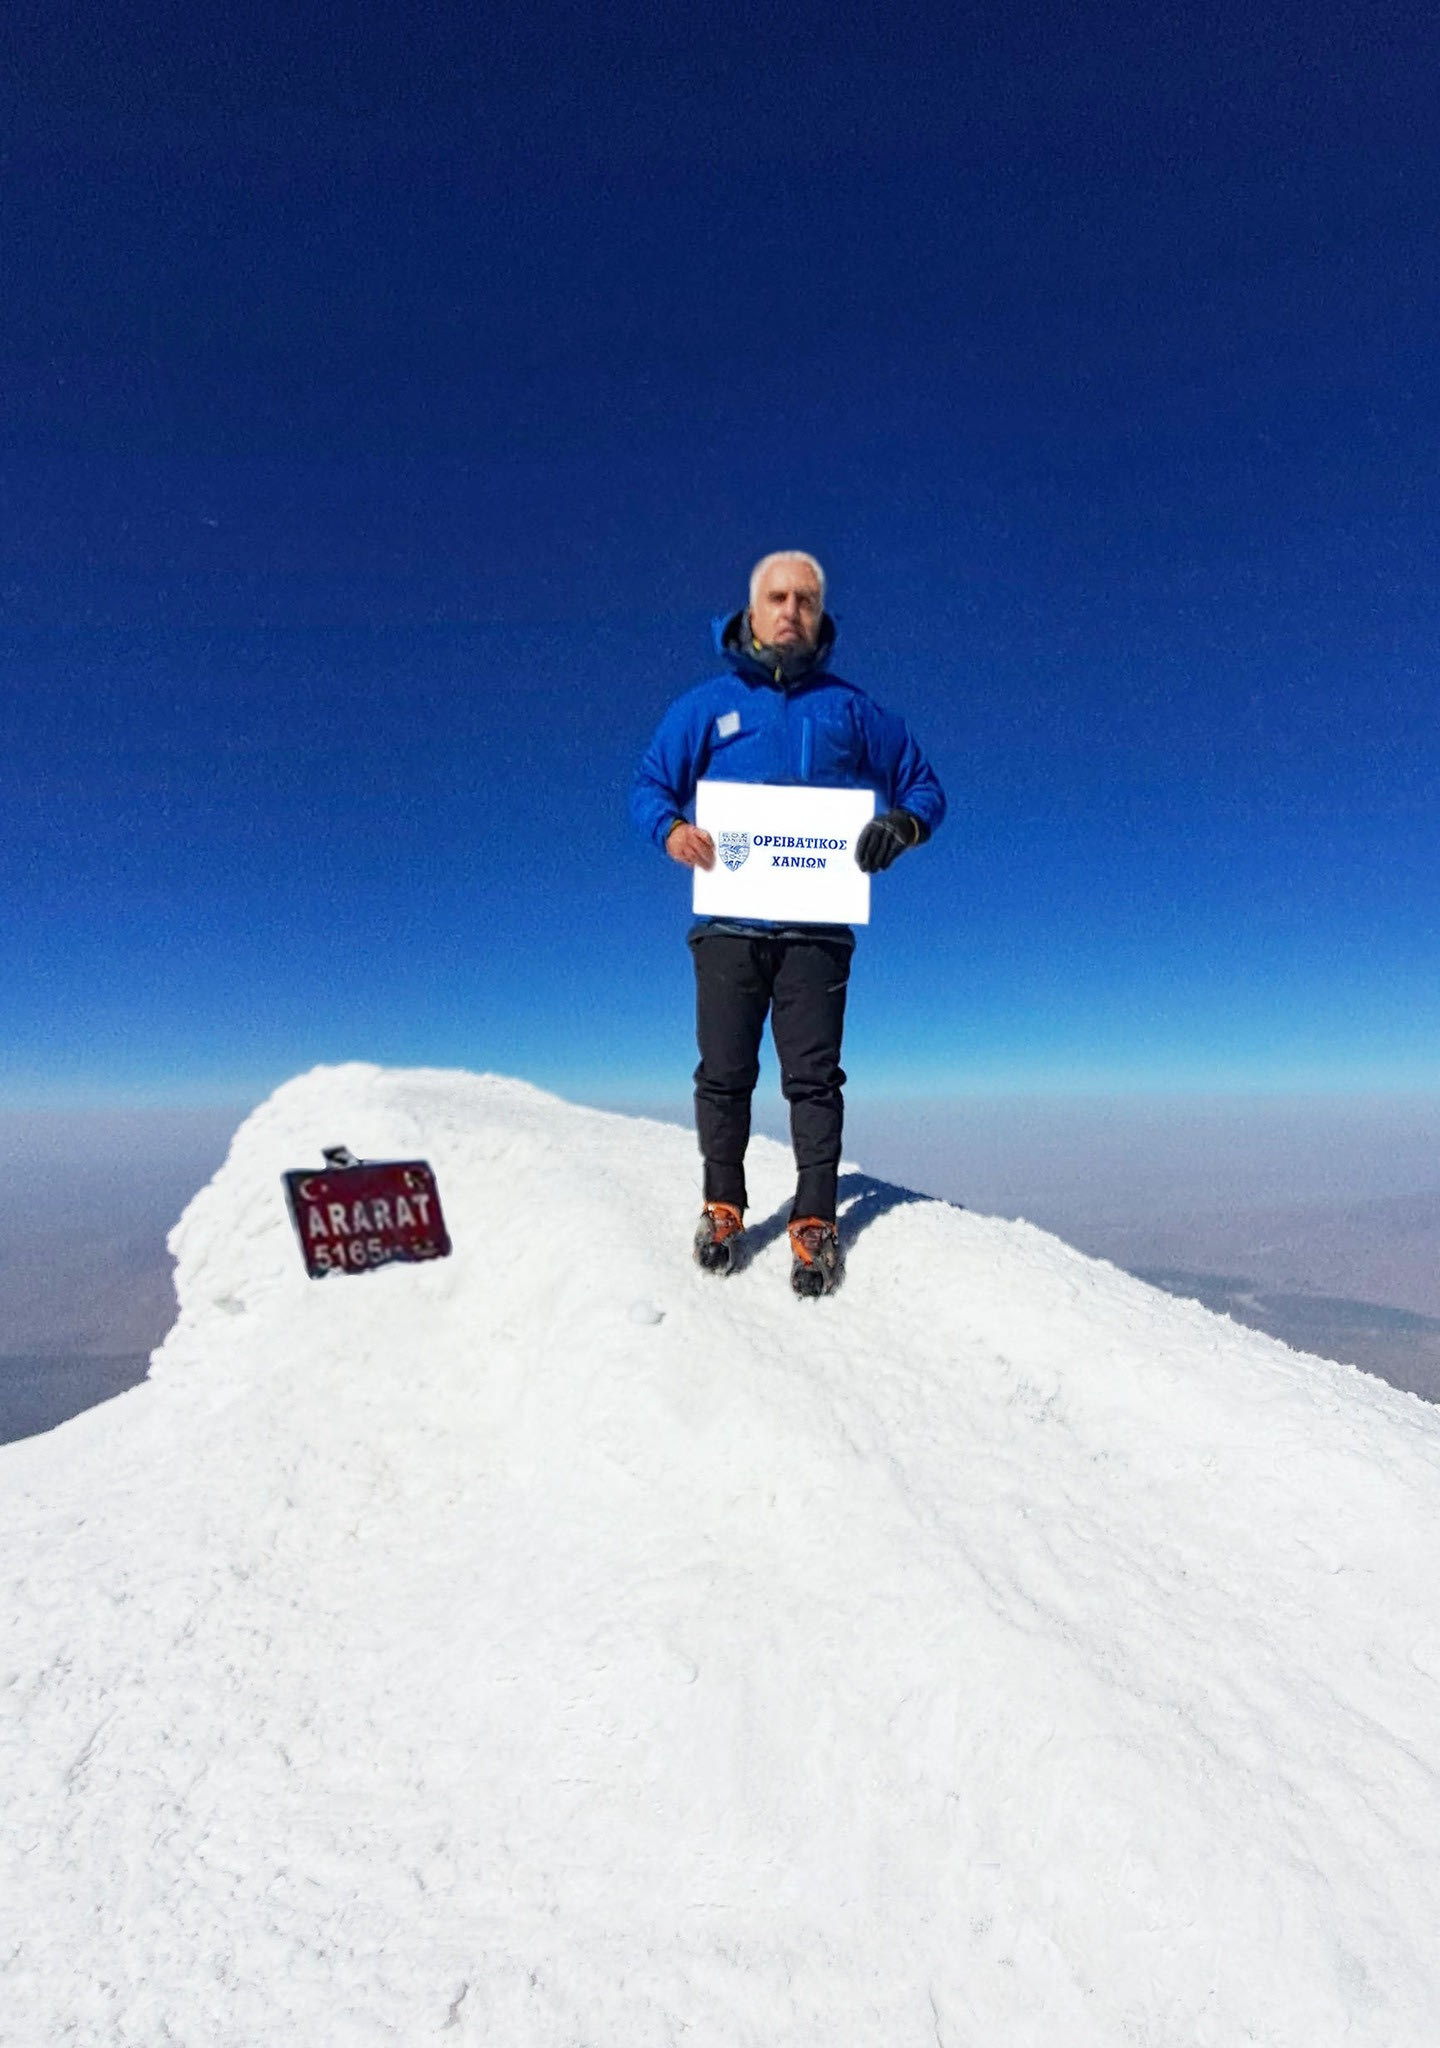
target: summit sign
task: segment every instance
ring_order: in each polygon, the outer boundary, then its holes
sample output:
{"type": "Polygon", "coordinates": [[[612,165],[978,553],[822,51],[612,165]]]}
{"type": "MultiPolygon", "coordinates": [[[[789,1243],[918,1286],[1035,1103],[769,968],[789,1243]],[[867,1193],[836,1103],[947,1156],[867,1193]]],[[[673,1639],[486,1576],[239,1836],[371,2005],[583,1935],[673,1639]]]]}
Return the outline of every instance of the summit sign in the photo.
{"type": "Polygon", "coordinates": [[[309,1276],[315,1278],[364,1272],[395,1262],[424,1262],[448,1256],[452,1250],[433,1170],[425,1160],[362,1162],[339,1146],[326,1155],[326,1167],[316,1171],[296,1170],[283,1175],[287,1204],[309,1276]]]}

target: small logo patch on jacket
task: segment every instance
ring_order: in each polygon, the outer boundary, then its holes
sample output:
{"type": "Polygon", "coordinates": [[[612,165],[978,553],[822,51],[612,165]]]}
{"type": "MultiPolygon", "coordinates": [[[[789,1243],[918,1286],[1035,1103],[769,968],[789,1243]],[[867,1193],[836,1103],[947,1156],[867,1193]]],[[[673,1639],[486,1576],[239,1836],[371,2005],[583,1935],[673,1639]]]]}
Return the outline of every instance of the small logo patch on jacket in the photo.
{"type": "Polygon", "coordinates": [[[717,736],[721,739],[726,739],[738,732],[740,725],[740,715],[738,710],[731,710],[717,717],[716,724],[717,736]]]}

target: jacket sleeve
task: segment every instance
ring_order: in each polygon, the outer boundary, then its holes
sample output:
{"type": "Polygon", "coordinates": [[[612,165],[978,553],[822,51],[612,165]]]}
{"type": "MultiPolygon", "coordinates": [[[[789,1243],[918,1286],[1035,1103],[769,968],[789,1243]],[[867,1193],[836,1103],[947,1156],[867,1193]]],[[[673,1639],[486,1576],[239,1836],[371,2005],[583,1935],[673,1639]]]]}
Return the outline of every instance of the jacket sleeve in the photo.
{"type": "Polygon", "coordinates": [[[862,721],[870,777],[885,794],[888,807],[905,809],[920,821],[928,838],[944,820],[948,804],[937,776],[903,719],[867,700],[862,721]]]}
{"type": "Polygon", "coordinates": [[[674,702],[662,719],[643,756],[632,783],[630,798],[631,818],[641,833],[662,850],[669,831],[676,820],[685,817],[694,797],[696,784],[704,770],[703,743],[709,727],[692,693],[674,702]]]}

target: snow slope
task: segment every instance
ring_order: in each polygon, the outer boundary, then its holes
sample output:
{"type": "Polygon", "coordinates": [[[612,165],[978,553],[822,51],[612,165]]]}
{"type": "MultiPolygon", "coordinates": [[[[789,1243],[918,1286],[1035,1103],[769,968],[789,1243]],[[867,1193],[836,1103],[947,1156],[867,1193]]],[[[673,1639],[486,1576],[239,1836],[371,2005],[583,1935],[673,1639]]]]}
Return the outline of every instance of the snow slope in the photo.
{"type": "MultiPolygon", "coordinates": [[[[1440,2042],[1440,1412],[1349,1369],[1303,1356],[1152,1290],[1040,1233],[848,1178],[850,1278],[830,1302],[793,1302],[778,1222],[748,1272],[717,1283],[687,1262],[698,1169],[686,1132],[570,1107],[509,1080],[348,1066],[298,1078],[256,1112],[173,1233],[181,1313],[146,1385],[50,1434],[0,1449],[0,2042],[248,2048],[476,2040],[518,2048],[1027,2048],[1440,2042]],[[436,1165],[457,1250],[450,1262],[315,1284],[304,1279],[277,1177],[341,1140],[366,1157],[425,1155],[436,1165]]],[[[753,1216],[771,1218],[787,1194],[786,1154],[757,1140],[753,1216]]]]}

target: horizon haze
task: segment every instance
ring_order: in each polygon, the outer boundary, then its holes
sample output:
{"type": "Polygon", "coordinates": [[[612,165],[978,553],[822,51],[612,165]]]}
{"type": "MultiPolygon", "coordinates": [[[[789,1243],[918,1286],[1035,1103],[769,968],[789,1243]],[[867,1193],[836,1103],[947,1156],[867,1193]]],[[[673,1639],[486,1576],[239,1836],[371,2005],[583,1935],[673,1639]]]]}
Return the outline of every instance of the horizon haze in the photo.
{"type": "MultiPolygon", "coordinates": [[[[1280,1337],[1296,1347],[1353,1363],[1431,1401],[1440,1397],[1440,1232],[1440,1099],[995,1098],[923,1103],[860,1098],[850,1112],[845,1155],[879,1178],[986,1213],[1025,1217],[1083,1250],[1280,1337]]],[[[249,1106],[56,1114],[0,1112],[0,1200],[14,1220],[0,1255],[0,1439],[45,1428],[144,1377],[147,1356],[172,1326],[175,1310],[165,1238],[190,1200],[212,1178],[249,1106]]],[[[783,1137],[785,1122],[769,1052],[756,1102],[756,1132],[783,1137]]],[[[684,1099],[605,1107],[689,1125],[684,1099]]],[[[674,1258],[684,1265],[693,1217],[674,1218],[674,1258]]],[[[315,1131],[312,1150],[351,1139],[347,1132],[315,1131]]]]}

